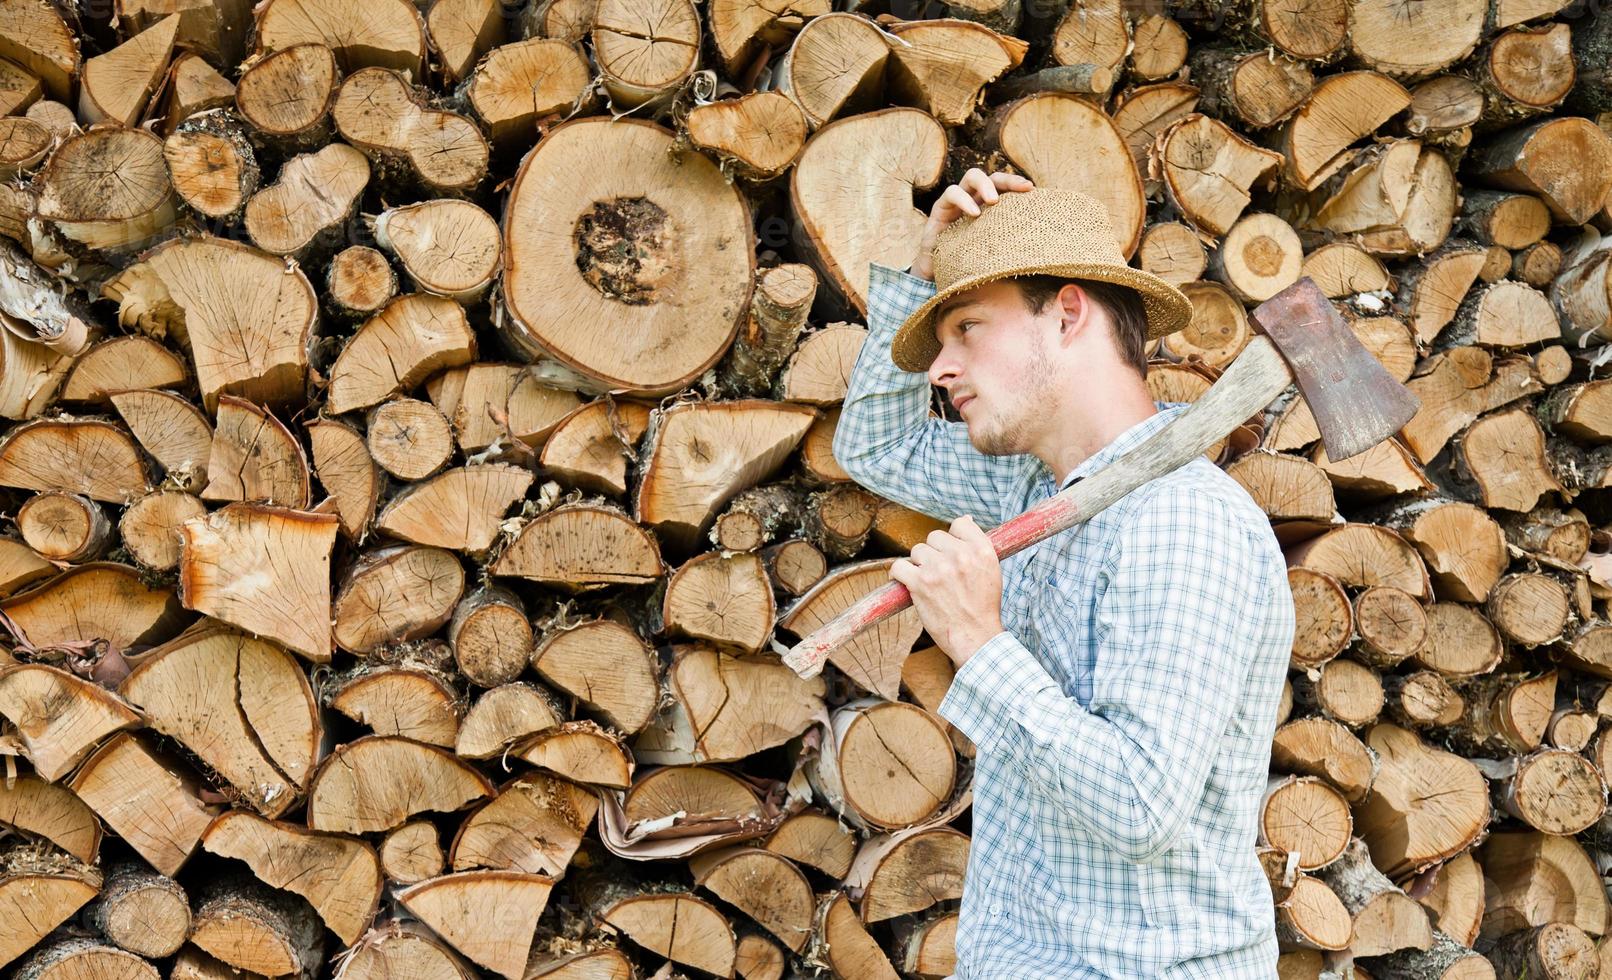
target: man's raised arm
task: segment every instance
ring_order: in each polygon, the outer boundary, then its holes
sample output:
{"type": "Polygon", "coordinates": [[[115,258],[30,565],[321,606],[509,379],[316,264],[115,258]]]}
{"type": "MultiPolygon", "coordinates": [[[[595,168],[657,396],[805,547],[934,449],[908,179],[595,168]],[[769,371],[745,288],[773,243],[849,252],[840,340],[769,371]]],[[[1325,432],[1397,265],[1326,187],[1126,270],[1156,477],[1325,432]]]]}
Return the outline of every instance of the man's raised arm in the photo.
{"type": "Polygon", "coordinates": [[[892,361],[890,342],[903,321],[937,291],[933,281],[875,263],[870,266],[867,319],[869,332],[853,371],[832,446],[836,460],[858,482],[882,496],[916,510],[947,521],[968,513],[994,525],[1010,516],[1002,513],[1004,495],[1025,469],[1022,456],[991,457],[976,450],[969,441],[966,425],[929,417],[931,385],[926,374],[900,370],[892,361]]]}

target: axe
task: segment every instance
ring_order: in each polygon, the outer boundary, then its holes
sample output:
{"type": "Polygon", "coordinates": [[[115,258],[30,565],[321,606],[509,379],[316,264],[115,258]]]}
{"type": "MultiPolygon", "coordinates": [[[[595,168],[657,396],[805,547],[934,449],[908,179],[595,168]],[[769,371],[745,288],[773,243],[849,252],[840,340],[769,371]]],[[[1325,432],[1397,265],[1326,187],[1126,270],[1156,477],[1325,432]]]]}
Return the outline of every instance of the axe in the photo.
{"type": "MultiPolygon", "coordinates": [[[[1315,417],[1329,459],[1336,461],[1360,454],[1395,433],[1415,414],[1420,401],[1392,377],[1362,345],[1320,289],[1307,276],[1257,307],[1251,314],[1258,334],[1209,390],[1181,414],[1128,453],[988,532],[999,558],[1004,558],[1091,518],[1138,487],[1193,460],[1269,404],[1294,382],[1315,417]]],[[[817,675],[830,655],[857,634],[910,606],[910,595],[905,586],[893,580],[870,593],[781,654],[783,661],[803,678],[817,675]]]]}

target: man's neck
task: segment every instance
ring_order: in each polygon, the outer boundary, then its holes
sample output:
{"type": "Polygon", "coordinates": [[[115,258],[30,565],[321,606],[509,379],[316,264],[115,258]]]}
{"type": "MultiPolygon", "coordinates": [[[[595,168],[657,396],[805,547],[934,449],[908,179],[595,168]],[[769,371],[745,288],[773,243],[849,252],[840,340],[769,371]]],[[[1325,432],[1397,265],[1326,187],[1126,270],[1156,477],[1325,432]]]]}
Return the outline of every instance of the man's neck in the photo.
{"type": "Polygon", "coordinates": [[[1144,386],[1130,385],[1096,385],[1095,389],[1070,399],[1071,404],[1049,414],[1048,426],[1033,453],[1047,466],[1061,486],[1075,468],[1138,423],[1157,413],[1157,406],[1144,386]]]}

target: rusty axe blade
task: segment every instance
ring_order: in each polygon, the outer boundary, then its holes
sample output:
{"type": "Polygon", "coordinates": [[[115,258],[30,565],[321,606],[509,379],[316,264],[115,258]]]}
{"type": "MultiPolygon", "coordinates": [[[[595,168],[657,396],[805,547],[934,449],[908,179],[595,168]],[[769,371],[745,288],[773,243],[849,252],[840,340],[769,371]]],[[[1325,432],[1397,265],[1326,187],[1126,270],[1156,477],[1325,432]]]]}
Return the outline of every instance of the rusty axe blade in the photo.
{"type": "MultiPolygon", "coordinates": [[[[1420,403],[1361,344],[1321,290],[1306,277],[1256,308],[1252,315],[1261,331],[1201,398],[1130,452],[988,532],[1001,559],[1087,520],[1143,484],[1199,457],[1243,422],[1267,406],[1295,381],[1313,410],[1329,459],[1341,460],[1365,451],[1398,431],[1414,414],[1420,403]]],[[[910,606],[910,594],[899,582],[881,586],[790,648],[776,645],[785,663],[805,678],[816,675],[833,652],[863,630],[910,606]]]]}

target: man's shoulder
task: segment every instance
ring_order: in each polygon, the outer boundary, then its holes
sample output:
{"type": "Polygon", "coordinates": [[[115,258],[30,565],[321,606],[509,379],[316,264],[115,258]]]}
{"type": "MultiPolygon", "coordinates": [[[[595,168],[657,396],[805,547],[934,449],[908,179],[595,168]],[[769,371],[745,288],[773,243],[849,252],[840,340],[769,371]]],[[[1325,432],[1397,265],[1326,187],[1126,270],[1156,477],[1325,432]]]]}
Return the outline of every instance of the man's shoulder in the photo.
{"type": "Polygon", "coordinates": [[[1182,534],[1197,533],[1209,528],[1224,536],[1224,544],[1241,543],[1268,559],[1281,560],[1280,550],[1267,516],[1241,484],[1205,457],[1200,457],[1139,487],[1121,501],[1123,525],[1144,525],[1179,528],[1182,534]]]}

